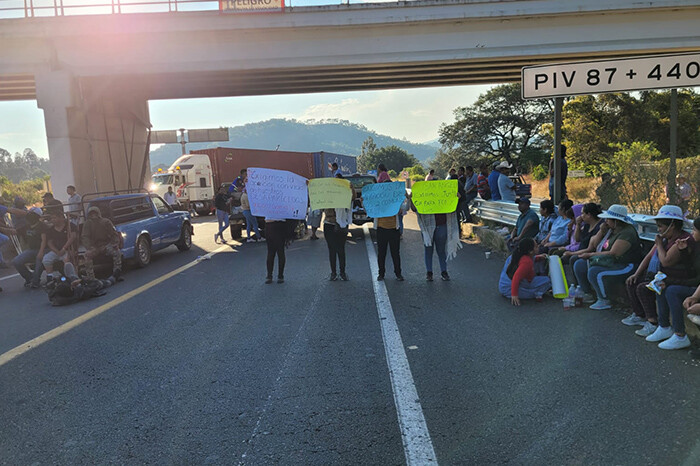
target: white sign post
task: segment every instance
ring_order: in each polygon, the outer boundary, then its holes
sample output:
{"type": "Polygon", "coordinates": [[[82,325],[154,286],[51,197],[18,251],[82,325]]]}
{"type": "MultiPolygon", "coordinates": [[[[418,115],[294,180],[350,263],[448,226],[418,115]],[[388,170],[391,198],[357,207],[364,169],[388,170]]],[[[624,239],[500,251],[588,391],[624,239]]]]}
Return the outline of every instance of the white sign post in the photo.
{"type": "Polygon", "coordinates": [[[655,56],[612,60],[557,64],[526,67],[522,68],[522,99],[533,99],[643,90],[690,87],[700,86],[700,53],[655,56]]]}

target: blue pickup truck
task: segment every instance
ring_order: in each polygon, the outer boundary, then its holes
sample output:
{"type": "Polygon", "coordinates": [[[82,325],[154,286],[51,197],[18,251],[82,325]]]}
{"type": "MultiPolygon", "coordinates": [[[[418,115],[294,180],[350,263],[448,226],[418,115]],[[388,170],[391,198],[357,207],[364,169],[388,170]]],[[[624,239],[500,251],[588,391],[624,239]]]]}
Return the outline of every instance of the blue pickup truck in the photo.
{"type": "Polygon", "coordinates": [[[103,217],[111,220],[118,231],[122,234],[123,242],[122,252],[124,259],[132,259],[140,267],[144,267],[150,263],[152,252],[174,245],[181,251],[190,250],[192,243],[192,236],[194,232],[189,212],[174,211],[162,198],[152,193],[133,193],[94,198],[87,201],[88,207],[95,206],[99,207],[103,217]]]}

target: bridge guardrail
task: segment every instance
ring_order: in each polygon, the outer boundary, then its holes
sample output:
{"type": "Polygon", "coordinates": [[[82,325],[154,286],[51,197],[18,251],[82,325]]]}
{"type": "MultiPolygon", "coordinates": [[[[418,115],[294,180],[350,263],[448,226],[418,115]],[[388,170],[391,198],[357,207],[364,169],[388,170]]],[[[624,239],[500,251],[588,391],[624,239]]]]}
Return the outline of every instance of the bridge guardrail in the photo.
{"type": "MultiPolygon", "coordinates": [[[[515,226],[519,215],[518,205],[514,203],[499,201],[489,201],[477,198],[472,203],[471,211],[473,215],[485,220],[494,222],[509,226],[515,226]]],[[[653,216],[633,213],[629,215],[635,222],[635,227],[641,239],[645,241],[653,242],[658,231],[655,221],[652,220],[653,216]]],[[[538,202],[533,199],[533,206],[536,213],[538,202]]]]}

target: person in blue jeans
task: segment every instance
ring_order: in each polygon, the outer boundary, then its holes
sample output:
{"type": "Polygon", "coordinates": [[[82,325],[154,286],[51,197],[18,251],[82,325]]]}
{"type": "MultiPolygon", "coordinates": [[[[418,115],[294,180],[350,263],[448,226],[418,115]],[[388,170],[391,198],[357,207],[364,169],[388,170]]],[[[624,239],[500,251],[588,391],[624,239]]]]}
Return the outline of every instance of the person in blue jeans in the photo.
{"type": "Polygon", "coordinates": [[[26,223],[24,227],[16,229],[15,233],[25,237],[27,242],[27,249],[22,252],[12,260],[12,264],[17,271],[25,280],[25,287],[35,289],[39,288],[40,280],[44,267],[42,261],[44,253],[47,249],[46,227],[43,224],[40,219],[42,212],[39,208],[33,207],[26,215],[26,223]],[[27,263],[34,263],[34,270],[32,273],[26,266],[27,263]]]}
{"type": "Polygon", "coordinates": [[[608,210],[599,215],[606,223],[612,233],[600,251],[580,254],[580,259],[586,259],[576,261],[573,267],[575,276],[584,293],[584,302],[592,302],[597,296],[597,299],[589,308],[596,310],[612,309],[612,304],[603,281],[618,280],[623,281],[632,274],[641,260],[641,246],[637,232],[633,225],[633,220],[628,216],[626,207],[619,205],[612,205],[608,210]],[[591,295],[594,291],[596,296],[591,295]]]}
{"type": "MultiPolygon", "coordinates": [[[[258,223],[256,217],[252,215],[249,201],[247,192],[245,187],[241,196],[241,207],[243,210],[242,212],[246,220],[247,242],[256,242],[262,239],[259,229],[258,223]],[[255,231],[255,236],[254,239],[251,235],[251,231],[255,231]]],[[[247,183],[247,177],[246,180],[247,183]]]]}
{"type": "MultiPolygon", "coordinates": [[[[693,224],[694,228],[692,237],[676,241],[676,245],[681,257],[681,262],[687,270],[693,271],[690,277],[683,279],[675,279],[668,277],[663,282],[661,295],[656,295],[658,326],[654,332],[646,337],[646,341],[658,343],[658,348],[670,350],[687,348],[691,344],[685,331],[684,310],[687,307],[685,301],[696,293],[700,282],[700,218],[696,218],[693,224]]],[[[678,211],[682,216],[682,212],[679,207],[678,211]]]]}
{"type": "Polygon", "coordinates": [[[226,191],[226,187],[220,187],[218,193],[215,198],[214,202],[216,210],[218,225],[218,232],[214,236],[215,243],[218,243],[218,238],[224,243],[223,233],[229,226],[230,198],[226,191]]]}
{"type": "MultiPolygon", "coordinates": [[[[433,252],[436,250],[441,271],[441,277],[443,281],[449,281],[450,277],[447,271],[447,260],[455,257],[457,250],[461,248],[461,244],[457,227],[458,225],[458,219],[456,211],[448,214],[417,214],[419,224],[424,244],[424,256],[426,268],[426,277],[427,281],[433,281],[433,252]]],[[[411,203],[412,210],[416,211],[415,206],[411,203]]]]}

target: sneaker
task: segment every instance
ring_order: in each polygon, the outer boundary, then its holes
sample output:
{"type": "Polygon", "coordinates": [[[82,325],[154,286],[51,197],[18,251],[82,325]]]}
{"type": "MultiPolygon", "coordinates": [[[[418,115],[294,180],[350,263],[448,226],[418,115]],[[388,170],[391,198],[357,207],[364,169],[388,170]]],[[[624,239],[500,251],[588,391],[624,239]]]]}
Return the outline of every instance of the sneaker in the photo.
{"type": "Polygon", "coordinates": [[[635,331],[635,334],[639,336],[646,337],[651,335],[656,331],[657,327],[658,326],[647,321],[641,329],[635,331]]]}
{"type": "Polygon", "coordinates": [[[691,344],[689,339],[687,335],[680,337],[674,333],[673,336],[665,341],[658,344],[658,347],[662,349],[671,350],[683,349],[689,347],[691,344]]]}
{"type": "Polygon", "coordinates": [[[380,274],[377,277],[377,281],[383,281],[384,279],[384,275],[380,274]]]}
{"type": "Polygon", "coordinates": [[[587,293],[584,293],[583,299],[583,303],[590,304],[594,303],[596,300],[595,296],[591,294],[587,293]]]}
{"type": "Polygon", "coordinates": [[[348,281],[349,279],[345,272],[341,272],[340,275],[341,280],[344,281],[348,281]]]}
{"type": "Polygon", "coordinates": [[[450,281],[450,277],[447,271],[443,271],[441,274],[441,277],[443,281],[450,281]]]}
{"type": "Polygon", "coordinates": [[[265,284],[271,284],[273,282],[273,278],[270,276],[268,276],[265,281],[265,284]]]}
{"type": "Polygon", "coordinates": [[[660,326],[658,326],[656,330],[651,334],[644,339],[649,342],[660,342],[667,339],[672,337],[674,334],[673,330],[670,326],[665,328],[660,326]]]}
{"type": "Polygon", "coordinates": [[[261,238],[256,238],[256,241],[263,242],[265,242],[265,238],[263,237],[259,237],[261,238]]]}
{"type": "Polygon", "coordinates": [[[687,316],[690,321],[697,325],[700,325],[700,315],[692,314],[688,314],[687,316]]]}
{"type": "Polygon", "coordinates": [[[121,269],[115,269],[113,272],[112,276],[114,277],[115,281],[116,282],[120,282],[124,281],[124,278],[123,278],[121,269]]]}
{"type": "Polygon", "coordinates": [[[277,283],[280,284],[284,283],[284,278],[283,276],[279,276],[277,280],[277,283]]]}
{"type": "Polygon", "coordinates": [[[433,280],[433,273],[431,272],[427,272],[426,276],[426,280],[430,282],[434,281],[433,280]]]}
{"type": "Polygon", "coordinates": [[[625,325],[630,326],[643,326],[646,321],[646,320],[640,317],[635,314],[632,314],[625,318],[620,321],[625,325]]]}
{"type": "Polygon", "coordinates": [[[251,237],[252,238],[249,238],[245,241],[248,243],[252,243],[257,241],[251,237]]]}
{"type": "Polygon", "coordinates": [[[329,278],[329,281],[336,281],[337,279],[338,278],[336,273],[335,272],[331,273],[331,274],[329,278]]]}
{"type": "Polygon", "coordinates": [[[605,299],[599,299],[589,307],[591,308],[589,309],[598,310],[604,310],[611,309],[612,307],[611,303],[609,300],[605,299]]]}
{"type": "Polygon", "coordinates": [[[218,239],[219,235],[217,232],[214,236],[214,242],[218,244],[218,239]]]}
{"type": "Polygon", "coordinates": [[[396,280],[399,281],[403,281],[405,280],[403,276],[400,274],[396,276],[396,280]]]}

